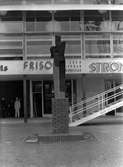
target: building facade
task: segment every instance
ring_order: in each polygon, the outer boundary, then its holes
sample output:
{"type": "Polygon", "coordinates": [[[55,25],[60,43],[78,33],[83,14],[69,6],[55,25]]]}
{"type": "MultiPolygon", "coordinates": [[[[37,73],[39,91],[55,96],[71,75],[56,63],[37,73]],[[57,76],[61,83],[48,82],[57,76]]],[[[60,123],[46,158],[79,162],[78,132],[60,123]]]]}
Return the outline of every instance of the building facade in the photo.
{"type": "MultiPolygon", "coordinates": [[[[65,56],[66,62],[66,97],[68,97],[70,105],[78,102],[85,98],[89,97],[121,84],[123,79],[122,75],[123,73],[123,19],[122,0],[106,0],[102,1],[98,0],[42,0],[27,0],[23,1],[19,0],[14,1],[8,0],[6,5],[4,1],[0,0],[0,101],[1,105],[0,112],[0,118],[14,117],[14,110],[13,106],[15,98],[19,97],[21,104],[21,117],[27,117],[31,118],[48,116],[52,114],[52,107],[51,103],[54,96],[53,81],[53,60],[50,56],[50,47],[54,45],[54,39],[55,35],[60,35],[62,40],[66,42],[65,56]],[[3,101],[4,98],[4,105],[2,105],[3,101]]],[[[114,110],[113,115],[122,115],[122,108],[114,110]]]]}

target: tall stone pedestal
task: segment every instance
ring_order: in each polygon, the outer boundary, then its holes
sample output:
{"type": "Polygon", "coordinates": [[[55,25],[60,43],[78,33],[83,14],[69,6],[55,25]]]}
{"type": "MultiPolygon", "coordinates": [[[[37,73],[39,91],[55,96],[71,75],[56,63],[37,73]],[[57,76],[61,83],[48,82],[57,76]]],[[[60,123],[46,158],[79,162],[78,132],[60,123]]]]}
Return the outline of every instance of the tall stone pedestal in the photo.
{"type": "Polygon", "coordinates": [[[69,110],[68,99],[66,98],[57,98],[59,99],[53,98],[55,99],[52,99],[52,124],[53,133],[68,133],[69,129],[69,117],[68,108],[69,110]]]}

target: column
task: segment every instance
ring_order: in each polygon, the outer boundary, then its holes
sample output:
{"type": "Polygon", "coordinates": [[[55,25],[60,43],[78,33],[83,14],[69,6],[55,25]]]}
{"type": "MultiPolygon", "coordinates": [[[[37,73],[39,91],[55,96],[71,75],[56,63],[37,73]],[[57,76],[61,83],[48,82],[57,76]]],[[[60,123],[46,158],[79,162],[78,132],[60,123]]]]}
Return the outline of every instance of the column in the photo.
{"type": "Polygon", "coordinates": [[[23,91],[24,105],[24,123],[27,123],[27,87],[26,80],[26,76],[24,76],[23,81],[23,91]]]}
{"type": "Polygon", "coordinates": [[[85,74],[82,74],[81,77],[77,78],[77,102],[79,102],[84,98],[85,98],[86,91],[85,82],[85,74]]]}

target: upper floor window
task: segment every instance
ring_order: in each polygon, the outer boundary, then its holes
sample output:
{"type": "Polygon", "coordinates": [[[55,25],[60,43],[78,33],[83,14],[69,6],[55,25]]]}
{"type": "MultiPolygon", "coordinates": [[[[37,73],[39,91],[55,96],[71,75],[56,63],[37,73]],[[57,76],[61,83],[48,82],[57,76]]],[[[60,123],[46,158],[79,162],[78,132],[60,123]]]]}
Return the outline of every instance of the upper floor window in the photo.
{"type": "Polygon", "coordinates": [[[81,18],[80,15],[80,11],[57,11],[54,16],[54,19],[57,25],[59,24],[59,27],[60,31],[80,31],[80,26],[81,28],[80,23],[81,18]]]}
{"type": "Polygon", "coordinates": [[[98,4],[115,4],[115,0],[96,0],[98,4]]]}
{"type": "Polygon", "coordinates": [[[23,19],[22,12],[20,11],[9,11],[5,12],[0,12],[0,17],[1,21],[22,21],[23,19]]]}
{"type": "Polygon", "coordinates": [[[112,11],[111,14],[112,21],[112,25],[115,29],[113,30],[121,31],[122,30],[123,32],[123,11],[112,11]]]}
{"type": "Polygon", "coordinates": [[[26,14],[26,21],[28,22],[32,22],[37,21],[35,22],[47,21],[51,21],[52,17],[51,13],[48,11],[32,11],[34,12],[30,11],[27,11],[26,14]]]}
{"type": "Polygon", "coordinates": [[[106,31],[110,30],[109,27],[110,29],[109,23],[108,25],[110,18],[109,11],[85,11],[84,13],[84,17],[85,31],[99,31],[101,30],[106,31]]]}

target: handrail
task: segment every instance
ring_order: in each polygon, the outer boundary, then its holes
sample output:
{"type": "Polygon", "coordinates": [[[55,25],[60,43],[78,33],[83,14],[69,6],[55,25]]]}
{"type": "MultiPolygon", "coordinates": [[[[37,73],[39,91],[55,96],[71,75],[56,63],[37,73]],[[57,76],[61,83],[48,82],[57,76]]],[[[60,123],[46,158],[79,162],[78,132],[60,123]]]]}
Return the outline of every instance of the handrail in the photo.
{"type": "MultiPolygon", "coordinates": [[[[70,117],[70,122],[74,121],[73,120],[73,117],[76,120],[75,118],[80,119],[81,119],[93,113],[95,113],[99,111],[100,110],[105,109],[105,108],[110,106],[112,104],[116,104],[116,103],[121,101],[122,98],[123,100],[123,92],[121,88],[122,86],[123,88],[123,84],[122,84],[115,87],[114,87],[95,96],[89,98],[84,101],[80,102],[79,105],[75,105],[72,107],[76,107],[76,110],[71,111],[70,112],[69,119],[70,117]],[[106,106],[106,102],[110,100],[114,100],[111,102],[110,102],[108,106],[106,106]],[[115,92],[115,94],[112,94],[108,96],[105,96],[109,93],[112,93],[115,92]],[[96,110],[95,112],[95,110],[98,105],[99,106],[98,111],[96,110]],[[97,101],[96,102],[93,100],[97,99],[97,101]],[[87,102],[93,102],[89,104],[87,102]],[[120,87],[120,92],[119,90],[120,87]],[[85,103],[85,107],[84,105],[85,103]]],[[[72,108],[70,109],[72,110],[72,108]]]]}
{"type": "MultiPolygon", "coordinates": [[[[119,92],[114,95],[116,96],[113,95],[104,99],[105,100],[100,99],[102,100],[99,100],[96,102],[89,105],[87,106],[89,107],[85,107],[85,108],[84,107],[76,110],[76,111],[71,114],[77,114],[77,111],[82,110],[80,111],[84,111],[84,109],[86,110],[90,109],[98,105],[100,105],[105,102],[112,99],[113,98],[115,98],[123,94],[121,93],[123,92],[119,92]]],[[[117,100],[116,99],[116,101],[117,101],[117,100]]],[[[110,104],[111,104],[111,103],[110,102],[110,104]]],[[[104,107],[105,107],[105,106],[104,105],[104,107]]]]}
{"type": "MultiPolygon", "coordinates": [[[[101,93],[97,94],[94,96],[88,98],[83,101],[85,102],[83,103],[87,102],[92,101],[90,100],[94,99],[100,95],[101,96],[106,94],[112,91],[114,91],[115,88],[115,90],[121,87],[122,85],[123,87],[123,84],[119,85],[116,87],[114,87],[110,89],[108,89],[108,90],[101,93]]],[[[81,102],[78,103],[74,105],[70,106],[73,107],[75,106],[76,108],[77,104],[80,104],[83,102],[82,100],[81,102]]]]}
{"type": "MultiPolygon", "coordinates": [[[[105,102],[112,99],[112,98],[115,98],[119,96],[122,95],[122,92],[119,92],[115,94],[115,96],[113,95],[107,98],[102,101],[101,99],[101,100],[93,104],[89,105],[89,107],[86,107],[86,108],[80,108],[80,109],[76,110],[76,112],[74,113],[75,112],[71,113],[71,115],[76,115],[77,114],[83,113],[83,112],[93,108],[93,107],[96,107],[97,105],[101,104],[101,102],[105,102]],[[100,102],[100,103],[99,103],[100,102]]],[[[119,99],[115,101],[116,102],[119,101],[119,99]]],[[[115,102],[110,103],[111,104],[115,102]]],[[[106,106],[103,107],[106,108],[106,106]]],[[[123,97],[120,99],[121,100],[123,97]]],[[[103,109],[103,108],[100,108],[103,109]]],[[[92,110],[91,111],[92,111],[92,110]]]]}
{"type": "Polygon", "coordinates": [[[105,95],[110,92],[113,91],[114,91],[122,86],[123,86],[123,84],[122,84],[120,85],[119,85],[110,89],[107,90],[101,93],[97,94],[94,96],[93,96],[81,101],[82,102],[77,103],[72,105],[71,108],[76,107],[79,105],[84,104],[82,103],[86,103],[92,100],[92,99],[96,99],[97,97],[105,95]]]}
{"type": "MultiPolygon", "coordinates": [[[[111,106],[110,104],[108,107],[104,106],[106,107],[101,109],[97,111],[91,110],[91,112],[85,112],[87,113],[82,112],[82,111],[77,113],[73,115],[71,114],[69,115],[70,123],[71,125],[71,123],[79,121],[80,122],[79,125],[81,123],[80,120],[82,120],[89,116],[91,116],[90,118],[92,119],[96,117],[95,116],[98,117],[96,116],[100,116],[100,114],[98,114],[98,112],[103,110],[104,108],[105,114],[106,112],[105,108],[106,109],[107,108],[107,112],[110,112],[112,107],[111,106]],[[94,117],[90,115],[94,115],[92,114],[96,114],[94,117]],[[108,109],[109,107],[109,111],[108,109]]],[[[121,106],[121,99],[123,99],[123,97],[120,99],[119,99],[114,103],[113,104],[114,106],[115,104],[117,109],[118,107],[117,103],[118,105],[118,102],[120,106],[119,107],[121,106]]],[[[111,103],[109,103],[111,104],[113,103],[111,103]]],[[[103,112],[102,113],[103,115],[103,112]]],[[[88,118],[87,119],[88,121],[88,118]]]]}

